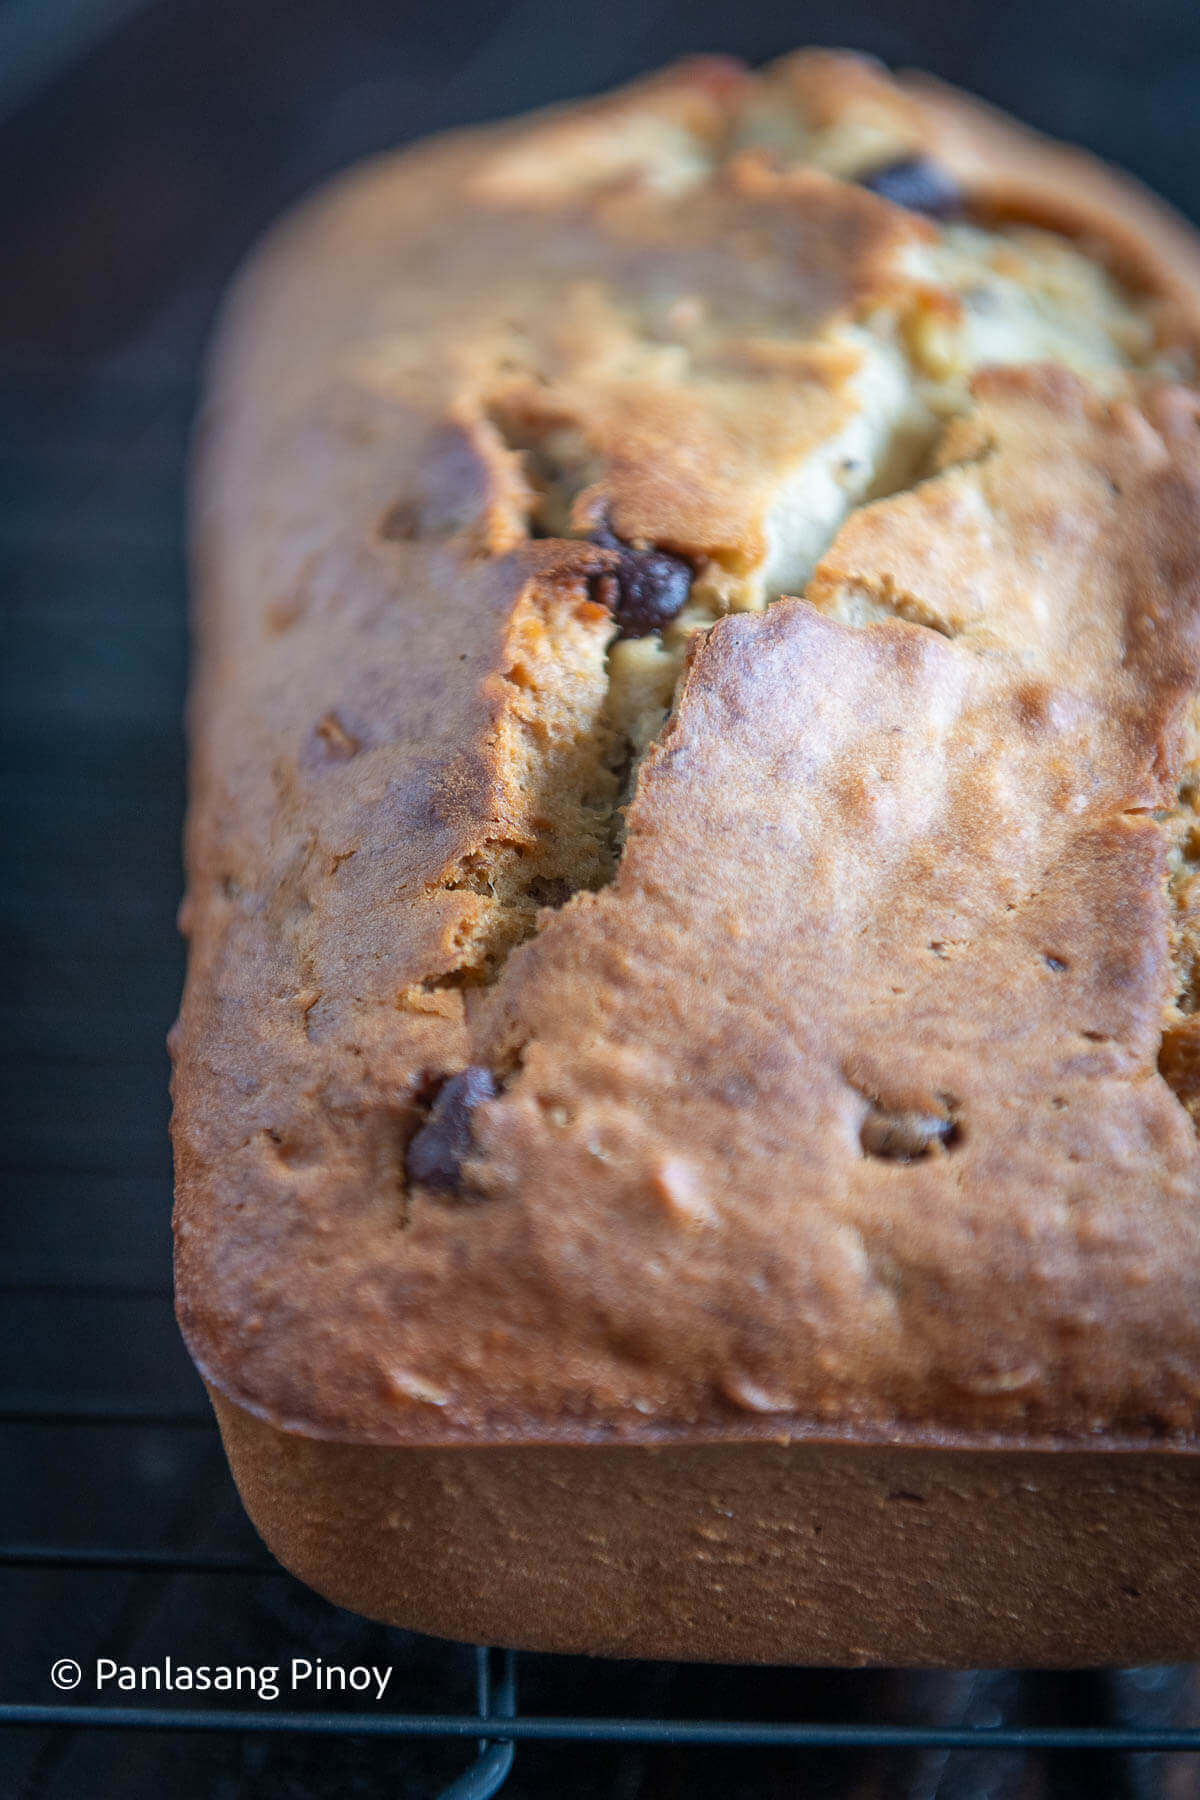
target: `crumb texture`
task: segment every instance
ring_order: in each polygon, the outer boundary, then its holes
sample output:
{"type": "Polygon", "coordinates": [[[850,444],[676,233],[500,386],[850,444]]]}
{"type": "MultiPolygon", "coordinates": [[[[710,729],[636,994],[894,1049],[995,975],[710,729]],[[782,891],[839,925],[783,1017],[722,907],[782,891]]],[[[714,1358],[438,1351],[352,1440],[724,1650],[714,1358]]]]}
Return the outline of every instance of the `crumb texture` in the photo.
{"type": "Polygon", "coordinates": [[[206,411],[195,521],[200,622],[186,920],[193,946],[176,1051],[177,1263],[181,1322],[206,1375],[241,1405],[300,1431],[381,1442],[796,1435],[1195,1438],[1200,1419],[1200,430],[1195,377],[1200,261],[1184,231],[1117,180],[946,91],[816,52],[758,74],[705,58],[598,101],[429,145],[354,175],[278,230],[233,298],[206,411]]]}

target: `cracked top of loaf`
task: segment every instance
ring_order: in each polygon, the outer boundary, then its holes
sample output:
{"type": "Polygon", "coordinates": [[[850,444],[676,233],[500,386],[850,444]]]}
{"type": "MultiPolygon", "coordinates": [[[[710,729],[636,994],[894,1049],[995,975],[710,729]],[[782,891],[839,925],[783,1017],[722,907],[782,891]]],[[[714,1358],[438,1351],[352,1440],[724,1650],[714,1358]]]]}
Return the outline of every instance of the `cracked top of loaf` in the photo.
{"type": "Polygon", "coordinates": [[[185,923],[192,959],[174,1050],[179,1317],[204,1375],[240,1405],[298,1432],[387,1443],[827,1437],[1189,1443],[1200,1428],[1200,545],[1200,253],[1187,231],[1134,186],[935,85],[845,55],[803,53],[759,73],[702,58],[601,100],[434,142],[352,173],[278,229],[234,291],[203,420],[194,515],[198,640],[185,923]]]}

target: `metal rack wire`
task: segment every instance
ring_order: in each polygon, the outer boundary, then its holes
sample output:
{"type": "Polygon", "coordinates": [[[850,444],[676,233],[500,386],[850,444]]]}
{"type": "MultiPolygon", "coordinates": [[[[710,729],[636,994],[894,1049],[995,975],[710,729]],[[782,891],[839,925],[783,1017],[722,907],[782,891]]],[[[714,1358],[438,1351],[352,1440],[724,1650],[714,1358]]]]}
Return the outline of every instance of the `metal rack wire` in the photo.
{"type": "MultiPolygon", "coordinates": [[[[523,1742],[659,1744],[807,1750],[958,1750],[988,1754],[1000,1750],[1129,1753],[1200,1752],[1200,1730],[1150,1727],[943,1726],[804,1723],[646,1717],[552,1717],[521,1714],[518,1704],[517,1656],[481,1646],[475,1648],[476,1712],[424,1712],[363,1714],[328,1710],[254,1712],[245,1709],[0,1703],[0,1728],[206,1733],[287,1733],[315,1737],[355,1735],[377,1738],[476,1740],[476,1760],[442,1792],[440,1800],[488,1800],[500,1791],[513,1767],[515,1746],[523,1742]]],[[[0,1568],[49,1567],[61,1570],[122,1570],[132,1574],[283,1575],[284,1571],[264,1558],[132,1551],[118,1547],[0,1544],[0,1568]]]]}
{"type": "MultiPolygon", "coordinates": [[[[937,1721],[846,1720],[674,1716],[654,1706],[654,1682],[644,1683],[647,1710],[600,1715],[520,1709],[518,1656],[480,1646],[474,1653],[474,1707],[380,1711],[172,1706],[0,1700],[0,1726],[15,1731],[362,1738],[474,1745],[474,1761],[442,1790],[441,1800],[486,1800],[504,1787],[520,1745],[611,1745],[802,1752],[960,1752],[972,1757],[1011,1753],[1200,1753],[1200,1730],[1161,1721],[1115,1717],[1106,1723],[972,1722],[961,1714],[937,1721]]],[[[27,379],[19,384],[26,442],[52,473],[42,488],[20,476],[25,503],[11,505],[0,527],[0,548],[16,546],[28,591],[36,591],[39,560],[85,540],[101,526],[114,541],[178,549],[174,513],[121,510],[102,457],[92,462],[83,488],[58,482],[63,459],[88,462],[77,425],[85,415],[92,444],[107,442],[115,413],[129,409],[130,389],[123,380],[88,388],[81,401],[65,400],[60,384],[47,389],[46,425],[27,379]]],[[[0,1426],[6,1431],[154,1431],[177,1443],[215,1429],[197,1385],[166,1384],[121,1402],[106,1385],[62,1391],[44,1368],[21,1365],[22,1386],[0,1391],[0,1426]]],[[[158,1329],[173,1338],[159,1249],[145,1249],[127,1260],[128,1275],[113,1274],[116,1262],[18,1238],[3,1286],[5,1303],[71,1304],[95,1309],[83,1363],[110,1332],[109,1316],[121,1305],[160,1306],[158,1329]]],[[[85,1583],[109,1575],[137,1581],[188,1577],[225,1584],[233,1594],[246,1579],[288,1577],[263,1555],[201,1546],[177,1549],[104,1542],[44,1543],[22,1538],[0,1542],[0,1568],[11,1575],[39,1573],[85,1583]]],[[[172,424],[158,483],[160,497],[177,478],[189,398],[176,384],[168,390],[172,424]]],[[[153,384],[142,379],[133,396],[141,439],[162,424],[153,384]]],[[[78,573],[81,583],[100,579],[94,562],[78,573]]],[[[174,872],[165,869],[160,878],[170,888],[174,872]]],[[[136,471],[126,493],[140,491],[136,471]]],[[[168,692],[162,716],[177,703],[168,692]]]]}
{"type": "MultiPolygon", "coordinates": [[[[443,1790],[439,1800],[487,1800],[499,1793],[513,1767],[515,1747],[522,1742],[659,1744],[805,1750],[956,1750],[988,1754],[1000,1750],[1129,1753],[1200,1752],[1200,1728],[1116,1727],[981,1726],[799,1723],[653,1717],[556,1717],[522,1714],[518,1704],[518,1658],[512,1652],[475,1648],[475,1713],[439,1712],[251,1711],[242,1708],[0,1703],[0,1728],[191,1733],[293,1734],[314,1737],[357,1735],[374,1738],[476,1740],[476,1760],[443,1790]]],[[[55,1547],[4,1542],[0,1547],[0,1568],[51,1568],[62,1571],[117,1570],[132,1574],[199,1574],[211,1577],[284,1575],[282,1568],[263,1557],[143,1551],[97,1545],[55,1547]]],[[[130,1415],[118,1423],[161,1424],[157,1415],[130,1415]]],[[[62,1413],[20,1415],[58,1422],[62,1413]]],[[[185,1425],[203,1428],[205,1421],[187,1416],[185,1425]]],[[[85,1411],[83,1419],[93,1424],[96,1414],[85,1411]]]]}

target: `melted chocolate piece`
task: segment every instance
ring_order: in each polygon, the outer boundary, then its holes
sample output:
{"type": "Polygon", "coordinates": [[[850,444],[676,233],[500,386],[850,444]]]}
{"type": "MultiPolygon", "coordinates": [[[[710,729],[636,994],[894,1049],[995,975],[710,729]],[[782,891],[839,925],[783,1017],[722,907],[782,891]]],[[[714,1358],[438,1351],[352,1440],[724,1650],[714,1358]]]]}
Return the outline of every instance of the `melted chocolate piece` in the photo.
{"type": "Polygon", "coordinates": [[[906,209],[939,219],[961,216],[965,206],[965,196],[953,177],[936,162],[921,156],[911,156],[879,167],[859,177],[859,184],[870,191],[906,209]]]}
{"type": "Polygon", "coordinates": [[[635,550],[616,537],[606,525],[591,533],[591,542],[620,553],[616,566],[593,579],[594,598],[609,608],[618,624],[620,637],[642,637],[661,630],[675,618],[687,602],[694,573],[688,561],[659,550],[635,550]]]}
{"type": "Polygon", "coordinates": [[[874,1106],[863,1123],[860,1138],[863,1149],[867,1154],[889,1160],[912,1161],[926,1156],[938,1145],[949,1148],[958,1138],[958,1126],[952,1118],[912,1111],[890,1111],[874,1106]]]}
{"type": "Polygon", "coordinates": [[[460,1192],[461,1164],[474,1147],[470,1121],[476,1106],[497,1096],[499,1090],[491,1070],[480,1066],[470,1066],[442,1082],[427,1119],[409,1143],[405,1160],[405,1170],[409,1183],[443,1193],[460,1192]]]}

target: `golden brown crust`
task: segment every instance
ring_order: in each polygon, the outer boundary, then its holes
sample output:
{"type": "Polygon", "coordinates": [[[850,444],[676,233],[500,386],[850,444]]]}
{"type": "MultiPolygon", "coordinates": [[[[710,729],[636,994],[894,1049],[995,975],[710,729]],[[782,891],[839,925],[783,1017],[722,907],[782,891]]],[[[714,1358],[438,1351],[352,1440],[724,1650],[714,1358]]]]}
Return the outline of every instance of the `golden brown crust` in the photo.
{"type": "Polygon", "coordinates": [[[923,71],[903,71],[893,79],[869,59],[836,52],[804,51],[783,59],[767,72],[769,89],[786,92],[818,132],[839,132],[837,151],[852,161],[910,155],[927,155],[959,181],[979,215],[1030,221],[1092,242],[1098,254],[1118,265],[1124,275],[1179,306],[1182,330],[1193,329],[1200,288],[1200,248],[1190,227],[1136,180],[1077,149],[1048,138],[923,71]]]}
{"type": "Polygon", "coordinates": [[[1180,331],[1194,330],[1200,287],[1200,250],[1194,232],[1160,200],[1131,177],[1097,162],[1084,152],[1053,142],[926,74],[909,72],[899,77],[900,84],[916,102],[926,129],[928,152],[946,164],[975,198],[981,210],[995,217],[1025,219],[1090,242],[1128,279],[1166,300],[1180,331]]]}
{"type": "Polygon", "coordinates": [[[1171,984],[1162,811],[1175,803],[1187,712],[1200,681],[1200,452],[1194,396],[1161,380],[1195,345],[1200,276],[1182,232],[1106,176],[918,83],[899,90],[862,63],[818,57],[753,81],[723,62],[690,66],[581,112],[449,139],[356,176],[279,233],[234,299],[206,417],[196,524],[200,638],[187,916],[193,959],[175,1050],[179,1317],[207,1378],[245,1409],[304,1433],[387,1444],[839,1436],[1195,1441],[1200,1387],[1200,1165],[1192,1120],[1156,1067],[1171,984]],[[808,595],[723,620],[694,648],[671,725],[641,767],[622,856],[597,828],[620,775],[601,690],[612,623],[598,599],[618,553],[585,537],[591,526],[686,556],[720,605],[772,597],[781,495],[871,408],[928,285],[912,268],[937,245],[935,227],[855,184],[762,146],[782,88],[832,165],[858,143],[939,154],[987,214],[1029,217],[1084,236],[1145,287],[1157,341],[1102,395],[1060,367],[983,371],[930,480],[856,510],[839,500],[808,595]],[[504,1091],[478,1109],[460,1194],[409,1187],[403,1157],[439,1080],[472,1062],[493,1070],[504,1091]],[[558,662],[570,695],[558,712],[545,672],[558,662]],[[538,914],[559,882],[585,890],[538,914]]]}

